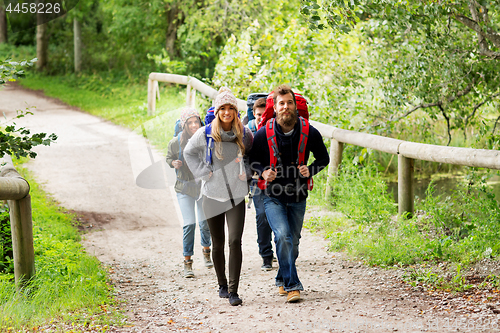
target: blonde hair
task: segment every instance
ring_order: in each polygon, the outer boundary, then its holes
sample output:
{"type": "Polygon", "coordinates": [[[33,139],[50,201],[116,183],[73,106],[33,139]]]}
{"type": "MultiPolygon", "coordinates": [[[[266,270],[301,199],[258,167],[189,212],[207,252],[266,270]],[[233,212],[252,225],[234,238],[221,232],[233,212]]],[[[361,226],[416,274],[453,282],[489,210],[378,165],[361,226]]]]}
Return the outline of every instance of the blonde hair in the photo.
{"type": "MultiPolygon", "coordinates": [[[[218,159],[223,160],[222,144],[221,133],[222,125],[219,117],[217,115],[211,123],[212,129],[211,133],[215,143],[215,154],[218,159]]],[[[236,143],[239,147],[242,155],[246,154],[245,153],[245,147],[243,141],[243,134],[244,128],[237,114],[237,110],[234,110],[235,114],[232,123],[232,129],[236,136],[236,143]]]]}

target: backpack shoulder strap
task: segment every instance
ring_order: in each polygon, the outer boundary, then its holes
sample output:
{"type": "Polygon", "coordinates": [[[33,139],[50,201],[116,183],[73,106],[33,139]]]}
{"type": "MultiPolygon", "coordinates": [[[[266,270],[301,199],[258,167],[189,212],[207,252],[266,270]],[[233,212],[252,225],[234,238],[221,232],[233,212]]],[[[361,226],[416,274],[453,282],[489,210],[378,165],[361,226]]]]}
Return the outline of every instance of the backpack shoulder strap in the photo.
{"type": "Polygon", "coordinates": [[[256,129],[255,119],[253,119],[248,122],[248,128],[253,132],[251,133],[256,132],[257,128],[256,129]]]}
{"type": "Polygon", "coordinates": [[[298,150],[298,162],[297,160],[298,165],[303,165],[307,161],[304,161],[306,148],[309,134],[309,121],[302,117],[299,117],[300,127],[300,136],[298,150]]]}
{"type": "Polygon", "coordinates": [[[276,140],[275,125],[275,120],[273,117],[266,125],[266,134],[270,157],[270,165],[273,170],[276,166],[279,152],[276,140]]]}
{"type": "Polygon", "coordinates": [[[179,147],[178,160],[179,160],[183,161],[183,157],[182,152],[181,142],[180,137],[181,139],[182,132],[178,134],[177,137],[179,147]]]}
{"type": "MultiPolygon", "coordinates": [[[[299,117],[300,127],[300,133],[298,157],[298,162],[297,160],[298,165],[303,165],[307,163],[307,161],[305,161],[305,152],[306,150],[309,133],[310,128],[308,120],[302,117],[299,117]]],[[[307,190],[310,190],[309,191],[313,189],[313,179],[311,176],[307,181],[307,190]]]]}
{"type": "Polygon", "coordinates": [[[205,133],[206,141],[207,145],[206,154],[205,160],[207,164],[211,165],[212,163],[212,150],[214,146],[214,142],[213,138],[211,134],[211,124],[205,126],[205,133]]]}

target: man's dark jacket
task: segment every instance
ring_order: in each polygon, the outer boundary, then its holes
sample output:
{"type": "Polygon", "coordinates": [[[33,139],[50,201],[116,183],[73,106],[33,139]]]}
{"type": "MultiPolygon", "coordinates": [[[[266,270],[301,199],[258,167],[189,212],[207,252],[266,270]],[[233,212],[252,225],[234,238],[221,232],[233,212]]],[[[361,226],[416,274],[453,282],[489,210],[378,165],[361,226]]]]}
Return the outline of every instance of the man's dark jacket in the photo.
{"type": "MultiPolygon", "coordinates": [[[[297,120],[293,133],[289,136],[285,136],[277,122],[275,127],[276,139],[282,162],[282,169],[277,175],[276,179],[269,183],[265,194],[278,199],[281,203],[287,203],[298,202],[306,199],[308,194],[306,190],[296,191],[297,185],[302,186],[302,190],[307,184],[307,179],[300,174],[297,167],[298,147],[300,136],[300,124],[297,120]],[[299,184],[296,183],[299,178],[299,184]]],[[[309,134],[304,161],[306,164],[312,151],[314,158],[314,162],[308,166],[311,177],[318,173],[328,165],[329,161],[329,156],[321,135],[313,126],[309,125],[309,134]]],[[[268,169],[270,164],[269,153],[269,148],[266,135],[266,128],[262,127],[254,136],[253,147],[249,154],[252,171],[256,171],[260,176],[264,170],[268,169]]]]}

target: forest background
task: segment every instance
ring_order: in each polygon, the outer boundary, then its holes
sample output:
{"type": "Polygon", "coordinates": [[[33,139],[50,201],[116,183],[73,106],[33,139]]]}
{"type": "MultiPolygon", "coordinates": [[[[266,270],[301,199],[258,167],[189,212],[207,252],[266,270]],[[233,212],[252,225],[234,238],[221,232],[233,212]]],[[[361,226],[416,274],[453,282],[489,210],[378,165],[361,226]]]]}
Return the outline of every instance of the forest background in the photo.
{"type": "MultiPolygon", "coordinates": [[[[162,1],[115,0],[105,1],[80,0],[68,14],[36,28],[36,18],[8,20],[5,4],[0,13],[0,58],[16,69],[21,61],[39,57],[35,67],[21,84],[39,90],[132,129],[151,119],[146,110],[146,82],[150,71],[194,76],[214,87],[228,86],[242,99],[252,92],[268,92],[279,83],[287,83],[308,98],[311,119],[342,128],[422,143],[498,150],[500,139],[498,132],[500,84],[500,1],[459,0],[455,1],[322,0],[262,1],[210,0],[162,1]]],[[[416,214],[411,218],[398,218],[395,204],[387,189],[387,181],[396,178],[397,161],[390,155],[354,146],[345,146],[342,169],[333,182],[332,197],[324,198],[325,174],[319,175],[311,203],[329,207],[342,214],[308,222],[308,227],[320,230],[330,239],[333,249],[345,251],[369,264],[390,267],[413,267],[407,278],[410,283],[430,283],[433,287],[461,290],[473,287],[463,275],[464,270],[483,260],[494,260],[500,254],[500,208],[488,180],[494,175],[493,171],[416,161],[415,174],[419,177],[456,173],[460,174],[460,180],[450,192],[439,194],[432,182],[424,197],[417,199],[416,214]],[[428,273],[439,263],[449,263],[452,275],[428,273]]],[[[160,101],[159,115],[180,107],[184,100],[182,87],[161,86],[161,93],[170,96],[160,101]]],[[[482,287],[498,286],[498,276],[484,276],[482,287]]],[[[197,106],[204,111],[210,102],[199,97],[197,106]]],[[[173,128],[164,130],[163,142],[167,142],[173,128]]]]}

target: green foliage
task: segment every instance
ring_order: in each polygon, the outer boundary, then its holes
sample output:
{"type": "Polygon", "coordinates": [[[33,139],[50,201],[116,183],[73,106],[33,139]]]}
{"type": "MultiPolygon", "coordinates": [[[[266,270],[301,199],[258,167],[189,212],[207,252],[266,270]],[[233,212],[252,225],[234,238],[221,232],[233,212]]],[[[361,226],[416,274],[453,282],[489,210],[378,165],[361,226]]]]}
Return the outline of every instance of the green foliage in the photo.
{"type": "Polygon", "coordinates": [[[360,224],[381,223],[388,221],[396,212],[395,206],[391,198],[387,193],[387,185],[370,163],[367,167],[361,167],[347,161],[332,184],[332,192],[333,196],[332,200],[333,208],[345,214],[347,218],[351,219],[360,224]]]}
{"type": "MultiPolygon", "coordinates": [[[[0,156],[7,154],[17,157],[25,157],[29,155],[31,158],[35,158],[37,154],[31,149],[34,147],[40,145],[48,146],[58,138],[54,133],[48,135],[45,133],[39,133],[31,134],[31,131],[25,127],[16,127],[16,123],[9,124],[5,123],[0,123],[0,126],[5,126],[4,130],[0,130],[0,156]]],[[[0,60],[0,85],[4,84],[9,81],[15,81],[25,75],[24,69],[23,68],[32,66],[36,59],[32,59],[34,60],[17,62],[8,60],[0,60]]],[[[18,111],[17,116],[13,119],[18,119],[23,117],[28,114],[32,114],[26,108],[26,111],[18,111]]],[[[7,119],[4,114],[4,118],[7,119]]]]}
{"type": "Polygon", "coordinates": [[[492,285],[494,283],[489,283],[489,280],[496,280],[492,275],[491,278],[486,278],[484,282],[479,285],[470,284],[462,272],[462,266],[456,263],[453,271],[449,272],[451,276],[449,279],[444,277],[445,272],[431,268],[426,268],[424,264],[423,267],[414,266],[407,270],[406,271],[403,276],[403,280],[412,286],[421,286],[427,289],[433,290],[436,289],[443,289],[449,291],[463,292],[476,287],[482,288],[487,286],[488,284],[492,285]]]}
{"type": "MultiPolygon", "coordinates": [[[[254,1],[176,0],[156,0],[147,2],[135,0],[115,0],[103,2],[92,0],[80,0],[77,6],[65,16],[48,23],[49,45],[49,64],[47,72],[51,74],[63,74],[73,72],[73,19],[77,18],[81,22],[82,36],[82,67],[85,72],[106,71],[124,71],[132,76],[141,75],[145,78],[148,73],[154,71],[184,73],[201,78],[211,78],[220,53],[231,34],[239,35],[240,31],[258,18],[264,24],[280,11],[284,1],[270,3],[262,0],[254,1]],[[173,50],[166,50],[167,38],[173,38],[173,50]],[[167,67],[164,61],[156,61],[156,56],[166,60],[165,51],[169,51],[167,67]]],[[[22,30],[24,25],[33,23],[16,20],[10,24],[20,31],[11,34],[11,43],[18,45],[33,45],[35,39],[32,31],[22,30]]]]}
{"type": "Polygon", "coordinates": [[[24,60],[20,62],[14,61],[10,59],[2,60],[0,58],[0,85],[4,84],[10,81],[14,81],[17,79],[25,76],[25,72],[24,67],[32,67],[34,63],[37,59],[36,58],[29,61],[24,60]]]}
{"type": "Polygon", "coordinates": [[[31,188],[36,272],[35,276],[23,290],[17,292],[13,280],[13,274],[0,274],[0,330],[4,331],[11,327],[16,329],[29,328],[56,321],[85,323],[94,322],[101,323],[115,320],[120,316],[115,312],[108,314],[101,309],[108,304],[112,304],[112,290],[108,283],[106,272],[97,259],[88,255],[79,243],[80,237],[76,229],[73,225],[73,216],[66,213],[44,193],[26,170],[17,166],[22,176],[28,180],[31,188]]]}
{"type": "Polygon", "coordinates": [[[369,50],[363,48],[357,35],[340,35],[330,32],[311,32],[292,16],[287,17],[277,16],[264,27],[257,23],[253,24],[237,38],[233,36],[226,45],[217,65],[213,81],[216,87],[224,85],[231,87],[237,96],[244,98],[250,93],[262,91],[269,92],[280,83],[289,83],[298,92],[302,93],[308,99],[311,118],[346,128],[360,128],[366,120],[363,113],[373,104],[362,91],[362,85],[370,86],[377,83],[363,80],[364,67],[363,63],[369,50]]]}
{"type": "Polygon", "coordinates": [[[468,127],[482,122],[487,114],[497,109],[500,92],[498,76],[500,41],[496,35],[499,13],[499,1],[470,2],[465,0],[457,1],[423,1],[417,2],[376,0],[378,1],[302,0],[301,14],[308,20],[310,29],[324,29],[329,25],[335,32],[344,33],[358,29],[362,30],[366,44],[373,48],[369,74],[381,85],[375,89],[383,93],[382,116],[375,110],[369,114],[375,121],[371,126],[393,127],[400,119],[418,109],[424,109],[431,120],[442,119],[446,121],[447,131],[442,143],[450,144],[453,129],[462,130],[465,136],[468,127]]]}
{"type": "Polygon", "coordinates": [[[13,261],[12,234],[11,231],[10,221],[7,204],[3,203],[0,203],[0,273],[4,273],[11,274],[14,272],[13,261]]]}
{"type": "MultiPolygon", "coordinates": [[[[17,158],[29,156],[34,159],[38,154],[31,149],[34,147],[40,145],[51,146],[49,145],[57,140],[57,136],[53,133],[49,135],[45,133],[39,133],[31,134],[31,131],[25,127],[16,127],[16,123],[12,121],[12,124],[6,125],[4,131],[0,131],[0,156],[7,154],[17,158]]],[[[15,119],[21,118],[32,113],[28,111],[18,111],[15,119]]]]}
{"type": "MultiPolygon", "coordinates": [[[[427,191],[426,198],[417,202],[417,213],[410,219],[396,218],[395,206],[387,196],[385,185],[373,168],[350,165],[344,165],[333,184],[333,197],[330,198],[333,209],[342,214],[319,221],[310,221],[309,226],[323,230],[331,241],[332,250],[345,250],[353,256],[364,259],[368,264],[384,266],[401,265],[405,266],[425,262],[429,263],[452,262],[457,264],[458,269],[454,274],[456,280],[447,281],[443,288],[466,289],[467,285],[460,274],[460,267],[467,267],[485,258],[496,258],[500,253],[500,246],[498,242],[500,226],[500,205],[486,182],[488,176],[473,170],[468,172],[464,182],[457,184],[451,195],[436,195],[431,184],[427,191]]],[[[421,271],[418,276],[423,276],[421,271]]]]}

